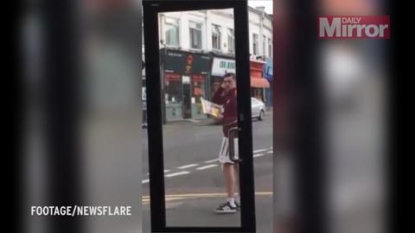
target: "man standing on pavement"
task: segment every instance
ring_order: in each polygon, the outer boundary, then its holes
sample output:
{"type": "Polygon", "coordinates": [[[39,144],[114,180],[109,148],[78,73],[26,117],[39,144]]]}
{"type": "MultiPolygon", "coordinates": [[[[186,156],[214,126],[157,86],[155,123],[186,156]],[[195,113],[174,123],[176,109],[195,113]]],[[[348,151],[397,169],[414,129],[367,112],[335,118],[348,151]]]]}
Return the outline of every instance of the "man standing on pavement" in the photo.
{"type": "MultiPolygon", "coordinates": [[[[237,102],[236,81],[236,77],[234,73],[226,73],[223,78],[223,82],[214,95],[212,99],[212,102],[223,106],[224,110],[223,114],[219,115],[218,119],[222,125],[223,137],[222,143],[219,154],[219,162],[221,163],[226,185],[227,201],[219,206],[215,211],[218,213],[235,213],[240,207],[235,199],[236,195],[237,178],[237,164],[230,159],[229,150],[229,130],[234,127],[237,127],[237,102]]],[[[235,158],[238,158],[238,138],[236,134],[234,138],[234,146],[235,158]]]]}

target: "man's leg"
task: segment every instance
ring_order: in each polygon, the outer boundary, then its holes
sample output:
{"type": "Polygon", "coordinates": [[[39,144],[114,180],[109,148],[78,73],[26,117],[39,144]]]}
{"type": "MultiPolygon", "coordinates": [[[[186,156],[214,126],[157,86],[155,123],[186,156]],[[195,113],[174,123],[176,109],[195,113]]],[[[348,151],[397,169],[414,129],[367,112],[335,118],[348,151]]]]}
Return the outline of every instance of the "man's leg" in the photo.
{"type": "Polygon", "coordinates": [[[236,181],[235,166],[234,164],[226,163],[225,162],[223,169],[224,175],[225,177],[226,189],[228,200],[233,199],[234,199],[236,191],[236,181]]]}
{"type": "Polygon", "coordinates": [[[216,212],[221,213],[235,213],[238,209],[235,203],[236,179],[235,173],[234,170],[234,165],[230,163],[225,163],[221,166],[223,166],[223,172],[225,180],[226,189],[227,197],[227,201],[219,206],[216,210],[216,212]]]}
{"type": "Polygon", "coordinates": [[[216,212],[221,213],[234,213],[238,210],[235,204],[236,181],[236,179],[234,165],[229,159],[228,140],[224,139],[222,144],[221,151],[219,157],[219,161],[222,165],[223,174],[225,179],[225,185],[227,196],[227,201],[219,206],[216,210],[216,212]]]}

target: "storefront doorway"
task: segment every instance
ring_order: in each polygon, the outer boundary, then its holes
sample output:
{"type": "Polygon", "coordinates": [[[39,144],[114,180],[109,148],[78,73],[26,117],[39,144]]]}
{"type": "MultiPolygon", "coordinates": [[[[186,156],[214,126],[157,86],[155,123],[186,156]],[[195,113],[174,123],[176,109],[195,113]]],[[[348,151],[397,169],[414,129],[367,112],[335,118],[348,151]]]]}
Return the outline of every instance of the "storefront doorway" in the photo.
{"type": "Polygon", "coordinates": [[[190,77],[188,76],[183,76],[183,118],[186,119],[192,118],[192,112],[191,103],[192,95],[191,90],[190,77]]]}

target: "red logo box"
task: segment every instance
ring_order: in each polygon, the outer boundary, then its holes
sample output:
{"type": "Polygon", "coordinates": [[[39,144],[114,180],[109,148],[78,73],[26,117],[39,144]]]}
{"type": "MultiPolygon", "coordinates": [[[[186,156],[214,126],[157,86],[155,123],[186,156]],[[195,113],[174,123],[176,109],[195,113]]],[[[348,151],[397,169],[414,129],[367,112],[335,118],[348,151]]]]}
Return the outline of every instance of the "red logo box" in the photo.
{"type": "Polygon", "coordinates": [[[321,39],[390,39],[390,16],[319,16],[318,19],[319,27],[319,31],[318,38],[321,39]]]}

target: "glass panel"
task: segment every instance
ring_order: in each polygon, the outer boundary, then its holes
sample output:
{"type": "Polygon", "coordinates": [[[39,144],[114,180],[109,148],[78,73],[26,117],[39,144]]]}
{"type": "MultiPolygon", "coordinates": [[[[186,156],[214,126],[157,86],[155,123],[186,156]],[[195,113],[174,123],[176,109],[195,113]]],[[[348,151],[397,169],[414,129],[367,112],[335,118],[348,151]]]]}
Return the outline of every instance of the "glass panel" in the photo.
{"type": "MultiPolygon", "coordinates": [[[[199,23],[189,22],[190,38],[190,44],[191,48],[196,49],[202,49],[202,32],[201,27],[202,29],[202,24],[199,23]]],[[[198,12],[199,14],[203,14],[204,13],[198,12]]]]}
{"type": "MultiPolygon", "coordinates": [[[[180,49],[175,49],[160,47],[162,90],[164,100],[163,117],[167,123],[163,125],[165,186],[166,196],[166,221],[168,227],[180,226],[187,227],[218,227],[222,226],[237,227],[241,226],[240,210],[233,214],[220,215],[215,213],[215,209],[221,204],[227,201],[226,184],[221,165],[218,161],[219,152],[223,152],[222,144],[223,136],[222,125],[216,122],[214,118],[203,112],[202,100],[212,101],[214,95],[219,91],[225,72],[235,72],[236,67],[234,58],[235,44],[234,22],[233,17],[225,16],[233,13],[233,9],[220,10],[199,11],[187,12],[173,12],[163,13],[164,17],[176,18],[177,24],[170,23],[169,26],[177,25],[174,36],[180,49]],[[212,29],[203,30],[200,36],[201,45],[204,39],[207,46],[203,52],[190,53],[191,44],[191,20],[203,22],[203,26],[216,25],[222,27],[223,38],[219,41],[221,56],[216,56],[211,53],[213,45],[213,34],[212,29]],[[180,31],[182,40],[177,39],[180,31]],[[207,20],[205,13],[209,16],[207,20]]],[[[272,232],[272,164],[273,160],[272,137],[272,115],[266,115],[262,121],[253,120],[253,138],[257,216],[257,225],[266,232],[272,232]]],[[[253,16],[250,20],[249,28],[259,29],[259,24],[253,23],[253,16]]],[[[145,193],[149,190],[148,179],[143,182],[145,193]]],[[[258,89],[252,88],[251,96],[255,96],[260,93],[258,89]]],[[[149,201],[145,200],[144,209],[149,211],[149,201]]],[[[247,39],[252,46],[252,33],[247,39]]],[[[250,18],[255,12],[250,10],[250,18]]],[[[167,25],[159,25],[165,29],[167,25]]],[[[161,22],[166,21],[159,18],[161,22]]]]}
{"type": "Polygon", "coordinates": [[[165,19],[164,29],[165,31],[165,36],[166,44],[168,45],[175,46],[179,46],[179,21],[180,20],[167,17],[165,19]]]}
{"type": "MultiPolygon", "coordinates": [[[[235,61],[233,56],[229,56],[228,60],[213,56],[209,51],[201,52],[189,52],[190,48],[202,48],[202,41],[212,37],[212,30],[202,34],[202,25],[210,25],[190,21],[190,19],[205,21],[206,11],[186,11],[184,12],[166,12],[162,15],[174,17],[179,17],[183,24],[188,26],[189,35],[184,37],[191,40],[187,43],[181,43],[181,49],[168,49],[160,46],[162,69],[165,103],[164,116],[167,122],[163,127],[166,206],[166,222],[168,227],[181,226],[222,227],[220,226],[240,227],[240,210],[236,208],[239,204],[237,164],[229,156],[238,155],[238,141],[233,128],[237,126],[236,76],[231,75],[224,79],[224,73],[229,72],[235,72],[235,61]],[[228,187],[233,189],[228,196],[226,187],[227,179],[231,181],[228,187]],[[208,110],[209,105],[217,106],[217,112],[208,110]],[[214,114],[224,115],[221,121],[219,116],[214,114]],[[225,66],[220,66],[221,62],[226,62],[225,66]],[[226,215],[219,213],[232,213],[226,215]],[[225,89],[220,88],[221,84],[225,89]],[[211,82],[216,79],[216,83],[211,82]]],[[[210,19],[212,23],[225,26],[233,25],[233,17],[226,16],[221,10],[211,10],[208,14],[216,16],[210,19]]],[[[213,26],[219,36],[217,28],[213,26]]],[[[218,37],[217,46],[220,42],[218,37]]]]}
{"type": "Polygon", "coordinates": [[[253,34],[253,54],[256,55],[258,54],[258,36],[257,34],[253,34]]]}
{"type": "Polygon", "coordinates": [[[234,52],[235,50],[235,45],[234,40],[235,42],[234,34],[234,30],[232,29],[228,29],[228,52],[234,52]]]}

